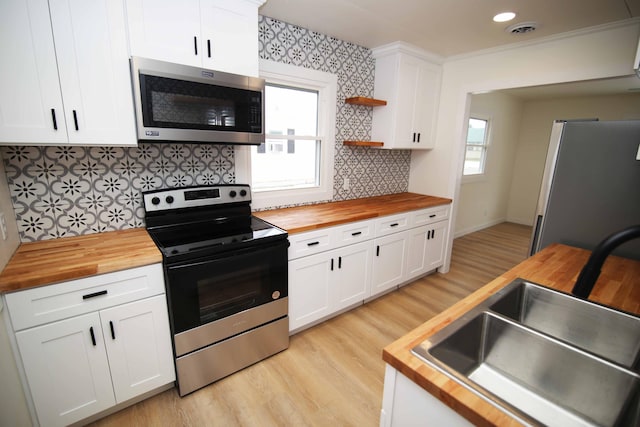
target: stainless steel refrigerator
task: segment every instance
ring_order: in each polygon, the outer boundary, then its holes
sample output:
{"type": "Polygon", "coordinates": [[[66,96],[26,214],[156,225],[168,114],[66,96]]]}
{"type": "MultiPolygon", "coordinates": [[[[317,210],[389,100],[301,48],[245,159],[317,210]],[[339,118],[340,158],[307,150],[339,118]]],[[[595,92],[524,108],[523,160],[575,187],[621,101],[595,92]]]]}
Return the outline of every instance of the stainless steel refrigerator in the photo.
{"type": "MultiPolygon", "coordinates": [[[[543,179],[537,207],[530,252],[532,254],[555,242],[592,250],[603,239],[612,233],[631,225],[640,224],[640,120],[626,121],[558,121],[553,124],[543,179]]],[[[636,239],[621,245],[613,254],[640,260],[640,240],[636,239]]]]}

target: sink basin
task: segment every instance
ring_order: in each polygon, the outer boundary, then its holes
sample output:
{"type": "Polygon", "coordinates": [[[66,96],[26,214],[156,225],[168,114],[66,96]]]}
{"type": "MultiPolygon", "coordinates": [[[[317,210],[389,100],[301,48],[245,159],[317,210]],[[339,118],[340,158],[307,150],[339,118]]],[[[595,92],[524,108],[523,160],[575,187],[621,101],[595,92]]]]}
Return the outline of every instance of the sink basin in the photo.
{"type": "Polygon", "coordinates": [[[640,318],[560,292],[525,281],[518,281],[506,288],[496,297],[497,301],[489,306],[490,310],[508,317],[524,325],[545,333],[620,364],[639,373],[640,355],[640,318]]]}
{"type": "Polygon", "coordinates": [[[640,321],[637,317],[601,306],[518,279],[413,349],[414,354],[482,397],[487,401],[525,424],[559,426],[640,426],[640,375],[637,371],[638,348],[640,321]],[[591,326],[598,331],[591,334],[591,326]]]}

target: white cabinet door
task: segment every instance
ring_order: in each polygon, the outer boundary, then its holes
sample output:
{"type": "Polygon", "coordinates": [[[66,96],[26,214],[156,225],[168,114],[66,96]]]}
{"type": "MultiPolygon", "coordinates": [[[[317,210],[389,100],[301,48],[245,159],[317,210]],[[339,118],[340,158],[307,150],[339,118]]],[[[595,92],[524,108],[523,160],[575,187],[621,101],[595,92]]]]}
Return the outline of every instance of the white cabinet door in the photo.
{"type": "Polygon", "coordinates": [[[426,271],[432,270],[443,265],[444,262],[445,246],[448,228],[448,221],[442,221],[429,226],[432,231],[428,243],[428,248],[426,260],[426,271]]]}
{"type": "Polygon", "coordinates": [[[201,66],[203,53],[200,23],[200,0],[126,0],[131,55],[195,66],[201,66]]]}
{"type": "Polygon", "coordinates": [[[400,57],[398,67],[398,92],[396,96],[397,103],[395,104],[396,126],[393,136],[394,139],[388,142],[395,148],[414,148],[415,143],[418,138],[419,131],[416,127],[416,118],[418,115],[416,110],[420,107],[416,104],[419,99],[417,92],[420,79],[420,60],[411,56],[405,55],[400,57]]]}
{"type": "Polygon", "coordinates": [[[135,128],[131,81],[129,67],[124,8],[122,3],[109,0],[50,0],[50,13],[65,111],[66,127],[70,144],[95,145],[137,145],[135,128]]]}
{"type": "Polygon", "coordinates": [[[115,402],[99,317],[98,313],[91,313],[33,328],[16,333],[16,338],[40,424],[48,426],[61,426],[73,423],[112,406],[115,402]]]}
{"type": "Polygon", "coordinates": [[[212,0],[201,3],[201,22],[203,46],[203,67],[238,74],[258,77],[258,19],[257,6],[253,3],[242,0],[212,0]]]}
{"type": "Polygon", "coordinates": [[[332,257],[327,253],[322,253],[293,260],[288,262],[289,276],[289,330],[294,330],[331,314],[332,304],[332,299],[330,290],[332,277],[331,271],[332,257]]]}
{"type": "Polygon", "coordinates": [[[165,295],[158,296],[102,310],[100,314],[115,394],[117,402],[122,402],[175,380],[175,374],[165,295]]]}
{"type": "Polygon", "coordinates": [[[188,0],[179,2],[174,0],[126,0],[131,55],[250,76],[258,76],[258,7],[261,2],[254,0],[188,0]]]}
{"type": "Polygon", "coordinates": [[[415,140],[412,139],[410,144],[405,148],[420,149],[429,149],[434,147],[435,143],[437,116],[437,111],[439,100],[441,73],[441,67],[437,65],[422,61],[419,66],[416,84],[416,89],[414,93],[415,98],[413,116],[413,130],[418,134],[415,140]]]}
{"type": "Polygon", "coordinates": [[[370,296],[370,277],[373,243],[370,241],[361,243],[355,244],[337,250],[333,252],[335,278],[332,278],[331,282],[335,299],[333,311],[337,311],[362,301],[370,296]]]}
{"type": "Polygon", "coordinates": [[[424,226],[412,229],[407,233],[408,247],[406,261],[407,280],[418,276],[428,271],[427,261],[428,247],[432,230],[432,228],[428,226],[424,226]]]}
{"type": "Polygon", "coordinates": [[[61,92],[59,84],[55,50],[53,41],[47,0],[1,0],[0,5],[0,55],[3,59],[0,64],[0,139],[2,143],[30,144],[36,142],[65,143],[67,138],[61,92]]]}
{"type": "Polygon", "coordinates": [[[371,296],[375,295],[398,285],[404,280],[405,274],[405,260],[407,245],[407,236],[406,232],[402,232],[382,237],[374,240],[374,251],[371,296]]]}

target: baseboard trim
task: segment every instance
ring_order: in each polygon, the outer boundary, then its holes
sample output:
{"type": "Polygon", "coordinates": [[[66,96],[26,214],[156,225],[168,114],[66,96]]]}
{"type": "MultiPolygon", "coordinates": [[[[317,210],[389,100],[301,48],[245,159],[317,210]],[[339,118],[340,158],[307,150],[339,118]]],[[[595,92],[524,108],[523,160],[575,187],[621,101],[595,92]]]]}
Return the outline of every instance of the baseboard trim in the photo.
{"type": "Polygon", "coordinates": [[[504,218],[500,218],[491,221],[461,230],[456,230],[454,233],[454,239],[477,231],[508,221],[504,218]]]}

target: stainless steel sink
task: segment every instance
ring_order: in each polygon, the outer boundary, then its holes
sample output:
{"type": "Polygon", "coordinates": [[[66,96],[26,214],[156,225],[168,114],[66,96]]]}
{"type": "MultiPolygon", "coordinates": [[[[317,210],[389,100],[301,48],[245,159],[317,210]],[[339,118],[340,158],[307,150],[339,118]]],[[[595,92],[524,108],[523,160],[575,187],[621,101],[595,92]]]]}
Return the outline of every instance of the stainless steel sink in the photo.
{"type": "Polygon", "coordinates": [[[414,354],[445,373],[502,410],[526,424],[569,426],[640,426],[640,375],[637,371],[638,348],[640,321],[637,317],[588,302],[518,279],[496,294],[413,349],[414,354]],[[590,325],[599,332],[590,333],[590,325]]]}
{"type": "Polygon", "coordinates": [[[560,292],[525,281],[519,281],[500,292],[496,302],[488,306],[490,310],[508,317],[524,325],[545,333],[620,364],[638,372],[640,361],[640,318],[560,292]]]}

